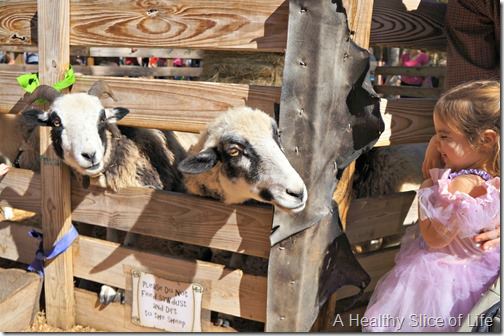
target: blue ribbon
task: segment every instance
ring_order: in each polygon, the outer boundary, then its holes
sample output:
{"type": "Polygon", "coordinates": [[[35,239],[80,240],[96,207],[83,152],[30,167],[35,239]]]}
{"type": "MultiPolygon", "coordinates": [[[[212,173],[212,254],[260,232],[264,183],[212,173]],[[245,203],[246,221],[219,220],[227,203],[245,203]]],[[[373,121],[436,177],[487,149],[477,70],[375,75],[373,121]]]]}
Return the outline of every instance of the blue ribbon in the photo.
{"type": "Polygon", "coordinates": [[[76,228],[72,225],[69,231],[58,241],[53,245],[53,247],[49,253],[44,253],[43,246],[43,234],[40,232],[32,229],[29,233],[30,236],[39,240],[40,241],[38,250],[36,252],[35,258],[33,262],[28,266],[27,270],[33,272],[37,272],[42,278],[44,275],[44,263],[46,260],[50,260],[54,258],[69,248],[78,235],[76,228]]]}

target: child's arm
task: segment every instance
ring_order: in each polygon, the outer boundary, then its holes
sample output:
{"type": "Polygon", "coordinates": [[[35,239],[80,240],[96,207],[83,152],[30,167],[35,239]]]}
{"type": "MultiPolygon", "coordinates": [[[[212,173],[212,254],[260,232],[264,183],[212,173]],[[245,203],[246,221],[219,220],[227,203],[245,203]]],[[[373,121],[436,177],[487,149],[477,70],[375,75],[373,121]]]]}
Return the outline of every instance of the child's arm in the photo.
{"type": "MultiPolygon", "coordinates": [[[[427,245],[432,248],[441,248],[446,246],[455,238],[457,231],[453,232],[446,230],[445,226],[437,221],[427,218],[420,221],[419,225],[422,236],[427,245]]],[[[428,179],[424,181],[419,189],[431,187],[433,183],[431,179],[428,179]]]]}
{"type": "MultiPolygon", "coordinates": [[[[457,235],[459,231],[456,224],[447,226],[434,219],[427,218],[419,222],[420,231],[424,240],[429,247],[437,249],[438,248],[442,248],[448,245],[457,235]]],[[[480,184],[477,176],[469,175],[456,177],[450,184],[448,190],[451,194],[457,191],[469,194],[471,196],[476,197],[485,193],[485,189],[480,184]]],[[[420,188],[424,188],[432,186],[432,180],[428,180],[424,181],[420,188]]]]}

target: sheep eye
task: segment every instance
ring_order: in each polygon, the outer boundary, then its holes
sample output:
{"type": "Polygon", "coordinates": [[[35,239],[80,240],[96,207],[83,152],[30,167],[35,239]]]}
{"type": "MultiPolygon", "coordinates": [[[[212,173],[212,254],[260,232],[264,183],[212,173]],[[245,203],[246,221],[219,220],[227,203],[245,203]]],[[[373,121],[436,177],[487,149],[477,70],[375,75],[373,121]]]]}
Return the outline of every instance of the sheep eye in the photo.
{"type": "Polygon", "coordinates": [[[240,149],[236,147],[232,147],[234,148],[230,148],[227,152],[228,155],[232,157],[235,157],[240,155],[241,153],[240,149]]]}
{"type": "Polygon", "coordinates": [[[60,118],[56,116],[56,118],[55,116],[52,120],[52,125],[55,127],[61,127],[61,120],[60,118]]]}

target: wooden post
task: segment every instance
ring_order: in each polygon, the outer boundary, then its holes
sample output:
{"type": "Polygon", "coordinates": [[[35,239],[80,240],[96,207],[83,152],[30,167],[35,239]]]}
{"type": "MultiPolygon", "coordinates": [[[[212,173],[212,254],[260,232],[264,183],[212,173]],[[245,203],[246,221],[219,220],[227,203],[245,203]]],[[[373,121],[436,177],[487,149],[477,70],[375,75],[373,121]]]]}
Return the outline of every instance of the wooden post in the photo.
{"type": "MultiPolygon", "coordinates": [[[[41,171],[42,187],[42,224],[44,236],[44,250],[48,251],[52,248],[53,244],[66,234],[71,226],[71,204],[70,175],[68,167],[61,162],[51,146],[50,128],[42,127],[40,134],[41,171]]],[[[38,0],[38,35],[39,57],[39,75],[41,84],[52,85],[63,78],[69,64],[69,53],[70,5],[69,0],[38,0]]],[[[73,282],[72,252],[71,248],[45,264],[45,296],[46,316],[49,324],[66,330],[75,324],[75,304],[73,282]]]]}
{"type": "MultiPolygon", "coordinates": [[[[377,140],[384,127],[383,122],[377,113],[378,101],[367,89],[363,83],[357,84],[364,74],[368,60],[367,55],[354,45],[342,8],[342,1],[313,0],[309,2],[298,0],[289,0],[289,26],[280,111],[280,129],[286,155],[303,178],[309,191],[308,202],[304,212],[294,216],[275,210],[271,240],[273,245],[270,254],[268,273],[268,291],[266,331],[308,331],[316,320],[319,310],[335,290],[344,285],[353,285],[363,288],[369,283],[370,279],[352,254],[348,240],[341,230],[340,216],[331,199],[336,186],[335,176],[339,167],[345,167],[363,151],[371,147],[377,140]]],[[[363,10],[364,6],[354,6],[356,11],[363,10]]]]}

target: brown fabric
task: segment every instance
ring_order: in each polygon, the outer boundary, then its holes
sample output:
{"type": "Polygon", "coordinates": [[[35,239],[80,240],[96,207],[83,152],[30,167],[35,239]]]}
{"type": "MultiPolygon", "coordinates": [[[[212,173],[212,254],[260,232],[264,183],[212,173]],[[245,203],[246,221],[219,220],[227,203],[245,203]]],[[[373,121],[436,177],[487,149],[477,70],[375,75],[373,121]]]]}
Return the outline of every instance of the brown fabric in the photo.
{"type": "Polygon", "coordinates": [[[445,25],[448,39],[448,50],[446,88],[450,88],[466,81],[478,79],[500,79],[500,7],[499,0],[449,0],[448,5],[445,25]]]}

